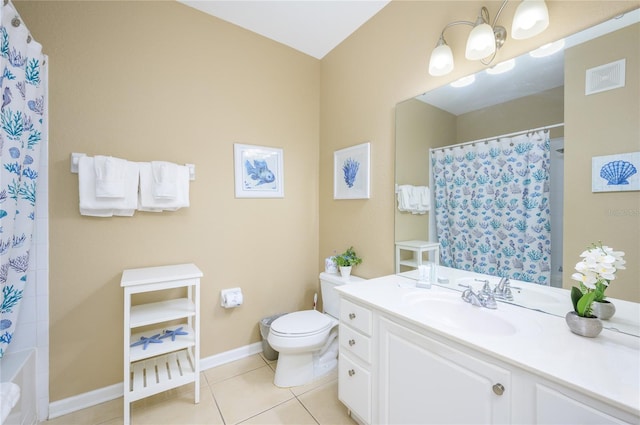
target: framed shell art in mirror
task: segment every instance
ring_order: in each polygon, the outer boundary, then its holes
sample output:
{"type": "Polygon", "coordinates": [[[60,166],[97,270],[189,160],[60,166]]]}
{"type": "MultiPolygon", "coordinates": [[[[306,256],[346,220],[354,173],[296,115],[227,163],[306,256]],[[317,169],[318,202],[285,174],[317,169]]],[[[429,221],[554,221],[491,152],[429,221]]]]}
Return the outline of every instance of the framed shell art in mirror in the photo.
{"type": "Polygon", "coordinates": [[[284,198],[283,149],[241,144],[234,144],[235,195],[236,198],[284,198]]]}
{"type": "Polygon", "coordinates": [[[334,154],[334,199],[369,199],[370,195],[370,142],[365,143],[335,151],[334,154]]]}

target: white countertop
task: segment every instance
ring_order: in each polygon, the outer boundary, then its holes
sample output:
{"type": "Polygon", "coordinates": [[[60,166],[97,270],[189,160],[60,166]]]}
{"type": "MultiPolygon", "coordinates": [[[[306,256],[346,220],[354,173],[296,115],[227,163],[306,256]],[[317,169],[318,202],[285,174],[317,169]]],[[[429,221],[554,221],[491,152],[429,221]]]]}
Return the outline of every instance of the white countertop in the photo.
{"type": "MultiPolygon", "coordinates": [[[[640,417],[640,338],[605,329],[595,338],[587,338],[572,333],[566,324],[564,318],[500,302],[497,310],[476,307],[464,302],[460,297],[460,292],[434,285],[429,289],[415,288],[415,280],[398,275],[391,275],[362,282],[341,286],[336,289],[344,296],[414,324],[505,362],[603,401],[615,407],[640,417]],[[429,305],[412,303],[430,297],[444,300],[441,305],[450,307],[456,320],[434,319],[433,312],[428,312],[429,305]],[[457,320],[468,313],[474,320],[465,322],[471,326],[459,326],[457,320]],[[492,333],[489,324],[505,324],[492,333]],[[488,325],[482,330],[483,323],[488,325]]],[[[442,312],[446,307],[437,307],[442,312]]],[[[572,310],[569,302],[567,311],[572,310]]]]}
{"type": "MultiPolygon", "coordinates": [[[[562,317],[573,308],[571,303],[570,290],[552,287],[511,279],[511,283],[514,300],[509,303],[544,312],[562,317]]],[[[616,310],[614,317],[603,322],[604,328],[615,329],[636,336],[640,336],[640,304],[615,298],[608,297],[606,298],[615,304],[616,310]]],[[[492,288],[501,280],[497,277],[442,266],[438,266],[438,276],[449,278],[449,284],[439,284],[446,288],[462,291],[465,289],[458,286],[459,282],[472,285],[475,291],[481,290],[482,283],[473,279],[488,279],[492,288]]],[[[417,269],[399,274],[417,281],[417,269]]]]}

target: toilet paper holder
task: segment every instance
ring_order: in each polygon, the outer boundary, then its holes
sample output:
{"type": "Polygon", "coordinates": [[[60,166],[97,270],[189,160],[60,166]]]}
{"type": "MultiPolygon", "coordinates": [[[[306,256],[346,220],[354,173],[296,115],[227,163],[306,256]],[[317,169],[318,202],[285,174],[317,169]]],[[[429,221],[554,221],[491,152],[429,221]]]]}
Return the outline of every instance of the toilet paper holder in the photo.
{"type": "Polygon", "coordinates": [[[243,296],[241,288],[237,287],[239,288],[235,288],[225,289],[221,290],[221,306],[225,308],[234,308],[242,305],[243,301],[243,296]]]}

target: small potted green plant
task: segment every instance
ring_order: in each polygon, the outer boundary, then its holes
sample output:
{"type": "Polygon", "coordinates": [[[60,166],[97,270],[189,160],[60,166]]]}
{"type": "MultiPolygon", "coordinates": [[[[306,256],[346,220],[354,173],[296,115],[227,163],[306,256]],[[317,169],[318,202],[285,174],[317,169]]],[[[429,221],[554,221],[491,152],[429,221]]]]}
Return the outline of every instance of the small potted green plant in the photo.
{"type": "MultiPolygon", "coordinates": [[[[624,269],[625,260],[623,260],[624,252],[619,252],[601,243],[594,244],[580,255],[583,259],[577,263],[575,268],[577,272],[572,275],[572,279],[580,283],[579,287],[571,287],[571,298],[574,310],[566,315],[567,324],[573,332],[585,336],[596,336],[602,329],[602,325],[598,318],[605,320],[599,309],[594,308],[597,303],[607,303],[604,293],[611,281],[615,279],[615,274],[618,269],[624,269]]],[[[612,304],[613,310],[611,316],[616,311],[612,304]]]]}
{"type": "Polygon", "coordinates": [[[358,257],[352,246],[341,254],[335,256],[335,263],[339,266],[340,272],[343,278],[346,278],[350,276],[352,267],[358,265],[362,263],[362,258],[358,257]]]}

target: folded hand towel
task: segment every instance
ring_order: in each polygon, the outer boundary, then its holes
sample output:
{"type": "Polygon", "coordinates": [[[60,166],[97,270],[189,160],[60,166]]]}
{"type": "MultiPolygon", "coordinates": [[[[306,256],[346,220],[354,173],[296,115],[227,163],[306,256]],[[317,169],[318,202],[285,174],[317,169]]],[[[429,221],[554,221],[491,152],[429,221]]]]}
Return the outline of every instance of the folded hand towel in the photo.
{"type": "Polygon", "coordinates": [[[178,190],[177,183],[179,165],[173,163],[161,161],[152,161],[151,164],[152,175],[153,179],[152,192],[153,197],[157,199],[176,199],[178,190]]]}
{"type": "Polygon", "coordinates": [[[137,194],[138,190],[139,172],[137,163],[126,161],[125,170],[124,197],[118,198],[100,198],[96,196],[96,183],[95,162],[93,157],[80,157],[78,165],[80,211],[82,215],[102,217],[108,217],[113,215],[124,216],[132,216],[137,208],[138,202],[138,198],[137,194]]]}
{"type": "Polygon", "coordinates": [[[418,198],[417,207],[418,212],[423,214],[430,210],[430,189],[426,186],[418,186],[415,188],[417,200],[418,198]]]}
{"type": "Polygon", "coordinates": [[[411,205],[412,185],[399,185],[397,193],[398,207],[399,211],[406,212],[411,209],[411,205]]]}
{"type": "Polygon", "coordinates": [[[96,197],[101,198],[123,198],[125,195],[125,184],[127,165],[127,161],[122,159],[106,156],[94,156],[95,178],[95,189],[96,197]]]}
{"type": "Polygon", "coordinates": [[[425,214],[430,208],[430,192],[428,187],[424,186],[402,185],[398,187],[397,197],[398,201],[398,210],[404,212],[410,212],[413,214],[425,214]]]}
{"type": "Polygon", "coordinates": [[[138,210],[150,212],[173,211],[183,207],[189,207],[189,169],[185,166],[180,166],[174,163],[175,168],[176,182],[176,196],[172,199],[155,197],[153,193],[154,181],[154,175],[151,163],[139,163],[140,177],[139,205],[138,210]]]}

